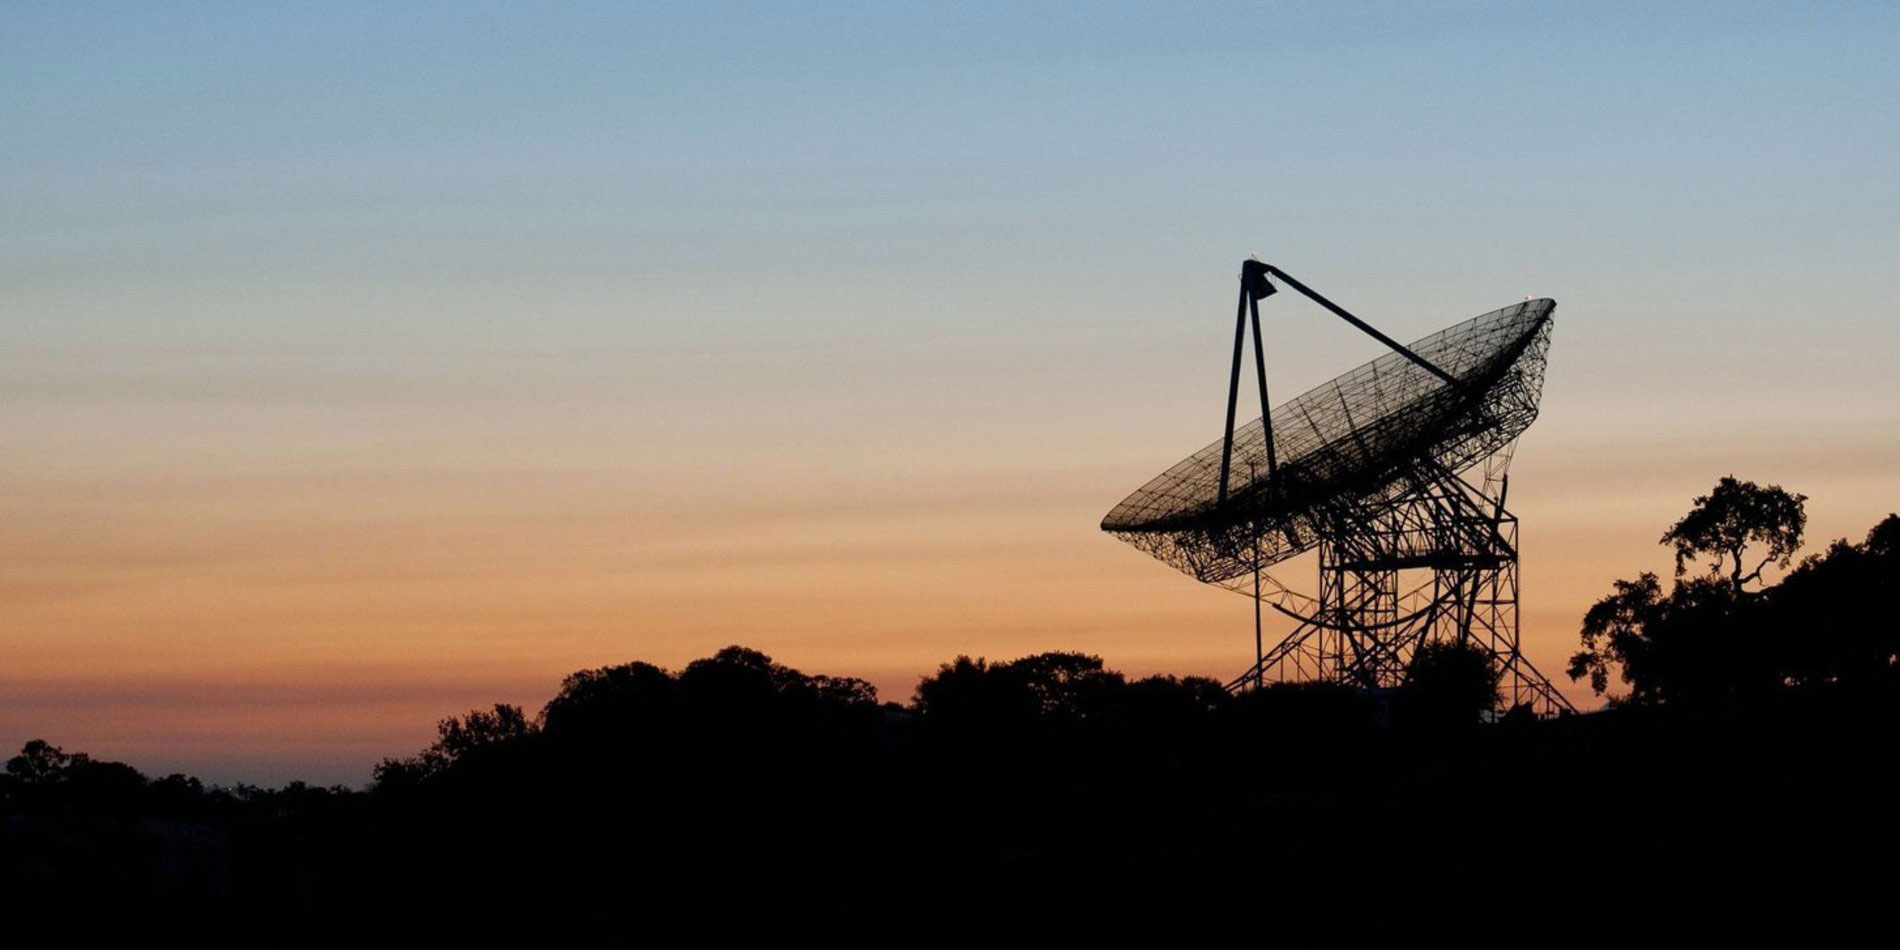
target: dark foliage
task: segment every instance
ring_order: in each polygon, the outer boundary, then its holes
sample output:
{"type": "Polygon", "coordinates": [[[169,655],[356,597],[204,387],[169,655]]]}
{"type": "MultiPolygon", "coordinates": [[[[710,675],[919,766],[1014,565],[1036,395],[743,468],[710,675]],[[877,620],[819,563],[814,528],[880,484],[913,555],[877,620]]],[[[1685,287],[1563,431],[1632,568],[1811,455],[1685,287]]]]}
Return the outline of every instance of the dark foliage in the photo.
{"type": "Polygon", "coordinates": [[[1900,516],[1890,515],[1871,530],[1859,545],[1838,539],[1824,553],[1809,556],[1772,591],[1755,619],[1758,636],[1773,639],[1783,683],[1809,690],[1836,689],[1856,694],[1889,693],[1900,683],[1900,516]]]}
{"type": "Polygon", "coordinates": [[[1891,689],[1900,659],[1900,552],[1900,517],[1889,515],[1858,544],[1838,540],[1823,553],[1806,558],[1778,584],[1765,584],[1761,573],[1769,564],[1789,565],[1798,549],[1805,524],[1803,496],[1726,477],[1661,539],[1675,547],[1679,576],[1667,592],[1655,573],[1616,582],[1614,592],[1589,608],[1580,630],[1581,648],[1567,670],[1573,680],[1587,677],[1597,694],[1609,693],[1613,675],[1630,688],[1613,702],[1717,708],[1764,702],[1789,690],[1866,692],[1891,689]],[[1686,565],[1702,556],[1712,560],[1708,574],[1690,575],[1686,565]]]}
{"type": "Polygon", "coordinates": [[[1467,642],[1441,641],[1422,645],[1416,650],[1407,667],[1406,684],[1399,697],[1401,720],[1412,725],[1428,728],[1460,728],[1477,724],[1481,716],[1497,706],[1500,696],[1499,685],[1501,674],[1487,651],[1467,642]]]}
{"type": "Polygon", "coordinates": [[[1732,594],[1741,597],[1747,584],[1760,581],[1763,570],[1771,564],[1786,567],[1801,544],[1806,525],[1805,496],[1788,492],[1777,485],[1762,487],[1751,481],[1739,481],[1732,475],[1723,477],[1709,494],[1694,498],[1692,510],[1664,533],[1660,542],[1674,547],[1676,574],[1682,577],[1697,558],[1710,558],[1709,577],[1725,579],[1732,594]]]}

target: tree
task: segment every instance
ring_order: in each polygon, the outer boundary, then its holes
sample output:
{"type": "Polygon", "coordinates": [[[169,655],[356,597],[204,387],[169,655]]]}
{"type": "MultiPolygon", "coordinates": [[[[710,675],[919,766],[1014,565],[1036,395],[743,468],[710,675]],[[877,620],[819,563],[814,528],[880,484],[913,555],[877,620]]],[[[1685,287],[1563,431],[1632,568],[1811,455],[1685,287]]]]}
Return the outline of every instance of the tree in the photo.
{"type": "Polygon", "coordinates": [[[438,722],[436,741],[414,756],[402,759],[388,758],[377,764],[371,771],[376,784],[385,789],[407,787],[442,774],[458,763],[487,750],[514,743],[538,733],[539,725],[527,718],[521,707],[508,704],[496,704],[491,711],[475,710],[461,717],[450,716],[438,722]]]}
{"type": "Polygon", "coordinates": [[[1632,691],[1620,700],[1641,703],[1689,703],[1722,701],[1770,690],[1777,684],[1776,659],[1765,640],[1754,601],[1738,597],[1725,578],[1697,577],[1677,581],[1666,596],[1656,575],[1646,572],[1635,581],[1616,581],[1616,592],[1594,604],[1586,614],[1579,634],[1584,649],[1572,657],[1567,671],[1573,680],[1588,675],[1594,692],[1605,695],[1613,668],[1632,691]]]}
{"type": "Polygon", "coordinates": [[[1723,477],[1709,494],[1694,498],[1694,507],[1664,534],[1659,543],[1674,545],[1676,576],[1683,577],[1693,561],[1705,557],[1710,558],[1710,576],[1725,576],[1733,594],[1742,595],[1747,584],[1761,581],[1763,571],[1770,563],[1785,569],[1801,544],[1806,522],[1804,495],[1789,493],[1777,485],[1762,486],[1730,476],[1723,477]],[[1760,547],[1760,560],[1747,550],[1752,546],[1760,547]]]}
{"type": "Polygon", "coordinates": [[[450,717],[439,722],[437,746],[451,761],[480,748],[497,744],[532,734],[537,730],[535,724],[528,719],[521,707],[509,704],[496,704],[491,711],[472,711],[462,718],[450,717]]]}
{"type": "Polygon", "coordinates": [[[1566,673],[1573,681],[1588,676],[1593,693],[1603,695],[1607,692],[1612,668],[1620,669],[1623,682],[1632,682],[1631,669],[1640,667],[1649,646],[1648,632],[1659,626],[1664,597],[1657,574],[1644,572],[1634,581],[1620,579],[1614,582],[1615,593],[1594,603],[1585,614],[1580,630],[1581,650],[1571,657],[1566,673]]]}
{"type": "Polygon", "coordinates": [[[1112,716],[1123,697],[1127,682],[1121,673],[1106,670],[1099,656],[1070,652],[1046,652],[999,664],[963,656],[940,667],[936,675],[919,682],[914,701],[919,714],[940,725],[981,723],[994,728],[1065,725],[1103,721],[1112,716]]]}
{"type": "Polygon", "coordinates": [[[1787,680],[1805,687],[1867,692],[1887,691],[1900,684],[1900,627],[1894,620],[1900,613],[1900,516],[1890,515],[1868,532],[1862,544],[1837,539],[1824,553],[1806,557],[1779,585],[1767,592],[1764,624],[1771,630],[1799,633],[1777,643],[1787,680]]]}
{"type": "Polygon", "coordinates": [[[552,734],[630,734],[653,719],[676,698],[678,681],[662,667],[636,661],[630,663],[577,672],[565,678],[558,693],[544,708],[542,715],[546,730],[552,734]]]}
{"type": "Polygon", "coordinates": [[[912,704],[925,722],[939,729],[1015,730],[1033,727],[1041,716],[1041,700],[1009,663],[990,664],[986,658],[963,656],[941,665],[935,675],[920,680],[912,704]]]}
{"type": "Polygon", "coordinates": [[[23,783],[43,783],[58,781],[73,764],[82,764],[88,760],[85,754],[71,755],[43,739],[33,739],[24,745],[20,754],[9,759],[6,764],[6,773],[23,783]]]}
{"type": "Polygon", "coordinates": [[[1405,716],[1415,723],[1454,726],[1474,724],[1483,712],[1494,709],[1499,700],[1499,684],[1502,672],[1495,664],[1489,651],[1465,640],[1422,643],[1416,650],[1407,666],[1406,681],[1400,699],[1405,716]]]}
{"type": "Polygon", "coordinates": [[[1111,712],[1126,681],[1121,673],[1105,670],[1101,657],[1077,652],[1047,652],[1021,658],[1009,664],[1008,670],[1022,682],[1036,698],[1043,719],[1072,723],[1101,718],[1111,712]]]}
{"type": "Polygon", "coordinates": [[[1633,689],[1625,699],[1642,704],[1722,701],[1779,687],[1783,676],[1773,633],[1763,622],[1758,603],[1763,572],[1770,564],[1786,568],[1801,545],[1805,526],[1804,495],[1740,480],[1724,476],[1710,493],[1695,498],[1692,509],[1666,531],[1658,543],[1673,546],[1677,580],[1666,594],[1655,573],[1615,582],[1614,591],[1587,610],[1580,629],[1581,650],[1572,657],[1566,673],[1574,680],[1588,677],[1595,693],[1606,695],[1613,670],[1633,689]],[[1691,565],[1706,558],[1707,572],[1691,576],[1691,565]]]}

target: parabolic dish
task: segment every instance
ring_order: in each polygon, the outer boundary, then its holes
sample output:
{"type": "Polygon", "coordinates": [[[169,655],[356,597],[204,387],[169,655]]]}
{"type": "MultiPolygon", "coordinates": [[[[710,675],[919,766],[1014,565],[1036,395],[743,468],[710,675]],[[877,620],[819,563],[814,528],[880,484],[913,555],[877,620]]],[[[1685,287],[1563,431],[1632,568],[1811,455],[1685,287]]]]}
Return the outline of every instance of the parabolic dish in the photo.
{"type": "Polygon", "coordinates": [[[1333,513],[1403,497],[1422,467],[1461,472],[1510,445],[1536,418],[1555,301],[1545,298],[1517,304],[1459,323],[1412,343],[1408,348],[1461,382],[1456,388],[1395,351],[1384,355],[1271,410],[1277,468],[1269,478],[1261,419],[1235,429],[1228,499],[1220,504],[1219,489],[1223,439],[1179,462],[1122,501],[1105,517],[1101,528],[1202,581],[1219,583],[1310,550],[1325,536],[1333,513]]]}

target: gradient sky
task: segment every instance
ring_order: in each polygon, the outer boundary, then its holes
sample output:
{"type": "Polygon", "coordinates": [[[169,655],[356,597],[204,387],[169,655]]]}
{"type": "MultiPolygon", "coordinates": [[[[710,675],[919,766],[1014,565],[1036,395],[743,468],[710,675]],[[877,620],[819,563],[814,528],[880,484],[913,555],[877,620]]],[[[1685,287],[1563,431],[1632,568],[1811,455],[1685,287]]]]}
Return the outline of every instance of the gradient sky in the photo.
{"type": "MultiPolygon", "coordinates": [[[[365,781],[372,762],[425,745],[437,717],[502,700],[539,708],[568,671],[638,658],[671,666],[740,642],[808,671],[868,677],[897,701],[943,659],[1075,648],[1132,673],[1236,674],[1252,655],[1247,600],[1194,582],[1096,530],[1116,500],[1220,433],[1236,263],[1256,251],[1403,340],[1534,294],[1560,301],[1543,416],[1519,446],[1511,496],[1523,525],[1526,652],[1557,677],[1585,607],[1618,577],[1669,566],[1656,536],[1724,473],[1808,493],[1812,544],[1863,531],[1900,504],[1900,340],[1891,288],[1900,251],[1900,12],[1893,4],[707,4],[379,4],[8,4],[0,35],[0,753],[32,738],[214,781],[365,781]]],[[[1305,301],[1282,294],[1264,308],[1274,389],[1289,396],[1377,354],[1375,345],[1305,301]]]]}

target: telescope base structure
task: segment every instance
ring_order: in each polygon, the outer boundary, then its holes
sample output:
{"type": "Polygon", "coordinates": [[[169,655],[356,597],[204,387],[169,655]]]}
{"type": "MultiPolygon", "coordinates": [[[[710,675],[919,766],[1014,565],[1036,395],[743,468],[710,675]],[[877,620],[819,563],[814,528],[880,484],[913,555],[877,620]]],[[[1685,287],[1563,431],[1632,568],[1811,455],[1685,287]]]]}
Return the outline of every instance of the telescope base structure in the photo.
{"type": "Polygon", "coordinates": [[[1517,519],[1503,508],[1502,472],[1487,473],[1484,490],[1443,469],[1415,482],[1413,490],[1391,501],[1349,506],[1328,515],[1331,529],[1320,546],[1318,601],[1305,612],[1289,610],[1283,597],[1272,605],[1301,621],[1294,631],[1258,658],[1254,667],[1227,685],[1232,692],[1279,682],[1333,682],[1378,692],[1403,686],[1412,657],[1423,644],[1445,642],[1469,642],[1489,654],[1500,675],[1500,714],[1521,708],[1541,717],[1576,710],[1519,651],[1517,519]]]}

